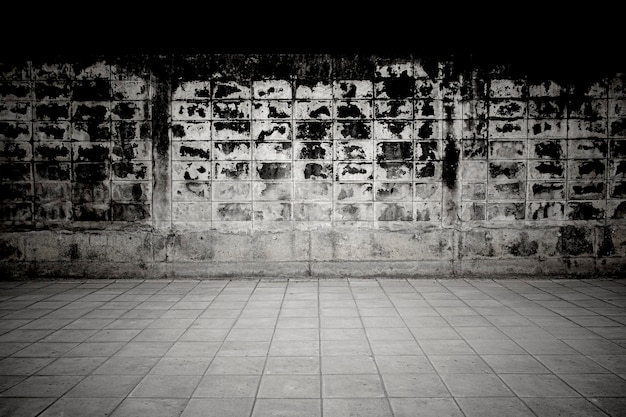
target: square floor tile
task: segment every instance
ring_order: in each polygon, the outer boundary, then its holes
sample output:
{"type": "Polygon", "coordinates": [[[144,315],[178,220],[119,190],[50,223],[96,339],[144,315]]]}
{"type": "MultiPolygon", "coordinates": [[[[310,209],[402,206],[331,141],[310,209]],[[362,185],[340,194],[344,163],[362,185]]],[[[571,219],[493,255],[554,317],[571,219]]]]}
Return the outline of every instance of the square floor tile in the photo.
{"type": "Polygon", "coordinates": [[[184,410],[181,417],[236,417],[249,416],[253,406],[254,398],[192,398],[187,405],[184,410]]]}
{"type": "Polygon", "coordinates": [[[83,376],[40,376],[31,376],[20,382],[11,388],[1,393],[0,395],[6,397],[60,397],[82,380],[83,376]]]}
{"type": "Polygon", "coordinates": [[[121,397],[126,397],[140,381],[143,376],[133,375],[90,375],[81,381],[70,391],[65,396],[69,398],[98,398],[121,397]]]}
{"type": "Polygon", "coordinates": [[[500,376],[515,394],[521,397],[579,397],[580,395],[556,376],[549,374],[501,374],[500,376]]]}
{"type": "Polygon", "coordinates": [[[322,356],[321,361],[322,366],[321,370],[323,374],[377,374],[378,372],[373,357],[365,355],[352,355],[348,356],[322,356]]]}
{"type": "Polygon", "coordinates": [[[112,412],[122,400],[122,398],[61,398],[42,413],[38,417],[82,417],[86,416],[95,417],[106,417],[110,416],[112,412]]]}
{"type": "Polygon", "coordinates": [[[207,374],[218,374],[253,375],[260,375],[262,372],[267,357],[237,356],[231,357],[215,357],[206,371],[207,374]]]}
{"type": "Polygon", "coordinates": [[[329,398],[323,400],[323,413],[324,417],[344,417],[348,416],[371,417],[392,417],[392,411],[389,402],[386,398],[329,398]]]}
{"type": "Polygon", "coordinates": [[[20,358],[10,357],[0,360],[0,375],[4,376],[11,375],[23,375],[25,376],[33,374],[47,365],[53,362],[56,358],[20,358]]]}
{"type": "Polygon", "coordinates": [[[147,375],[138,384],[129,395],[129,397],[164,398],[189,398],[196,387],[201,377],[189,375],[182,376],[168,375],[147,375]]]}
{"type": "Polygon", "coordinates": [[[257,396],[259,398],[320,398],[320,375],[263,375],[257,396]]]}
{"type": "Polygon", "coordinates": [[[159,357],[139,357],[133,356],[129,357],[123,356],[113,356],[105,361],[101,366],[94,370],[93,374],[120,375],[144,375],[148,373],[159,360],[159,357]]]}
{"type": "Polygon", "coordinates": [[[421,348],[427,355],[432,354],[438,355],[453,354],[476,354],[469,344],[463,340],[423,340],[418,343],[421,348]]]}
{"type": "Polygon", "coordinates": [[[556,416],[579,417],[606,417],[605,413],[584,398],[523,398],[526,405],[534,412],[537,417],[552,417],[556,416]]]}
{"type": "Polygon", "coordinates": [[[57,399],[53,397],[45,398],[30,397],[27,401],[23,398],[0,398],[0,415],[14,417],[29,417],[37,415],[57,399]]]}
{"type": "Polygon", "coordinates": [[[451,393],[455,398],[460,397],[501,397],[514,396],[514,394],[502,381],[499,377],[494,374],[440,374],[451,393]]]}
{"type": "Polygon", "coordinates": [[[360,374],[362,375],[328,375],[324,374],[322,377],[322,394],[324,398],[363,398],[384,397],[385,395],[382,383],[378,375],[360,374]]]}
{"type": "Polygon", "coordinates": [[[419,397],[423,398],[440,397],[449,397],[450,393],[438,375],[434,374],[383,374],[382,378],[389,397],[419,397]]]}
{"type": "Polygon", "coordinates": [[[278,356],[269,356],[265,366],[265,374],[320,374],[320,358],[317,356],[288,356],[284,357],[278,356]]]}
{"type": "MultiPolygon", "coordinates": [[[[86,357],[81,357],[79,358],[59,358],[54,361],[37,372],[38,375],[87,375],[91,373],[107,359],[103,357],[92,358],[86,357]]],[[[4,374],[1,371],[0,374],[4,374]]]]}
{"type": "Polygon", "coordinates": [[[549,373],[549,370],[540,362],[531,355],[507,355],[509,354],[497,355],[481,355],[482,359],[497,373],[516,373],[520,374],[525,373],[533,373],[544,374],[549,373]]]}
{"type": "Polygon", "coordinates": [[[463,417],[463,414],[452,398],[389,398],[394,417],[423,417],[433,416],[442,417],[463,417]]]}
{"type": "Polygon", "coordinates": [[[265,356],[268,354],[270,343],[268,342],[250,342],[228,341],[223,343],[217,352],[216,356],[265,356]]]}
{"type": "Polygon", "coordinates": [[[252,417],[291,417],[295,416],[302,417],[321,417],[321,400],[317,399],[276,399],[258,398],[255,403],[252,417]]]}
{"type": "Polygon", "coordinates": [[[126,398],[114,411],[111,415],[111,417],[165,417],[178,416],[182,412],[188,400],[178,399],[157,399],[135,398],[126,398]]]}
{"type": "Polygon", "coordinates": [[[255,397],[261,376],[222,375],[205,375],[201,380],[192,397],[217,398],[230,398],[255,397]]]}
{"type": "Polygon", "coordinates": [[[359,355],[366,355],[371,356],[372,354],[368,341],[334,340],[321,340],[321,352],[322,356],[336,356],[359,355]]]}
{"type": "Polygon", "coordinates": [[[441,374],[448,373],[459,373],[463,374],[480,373],[493,373],[493,372],[487,363],[478,355],[429,355],[428,357],[432,363],[437,372],[441,374]]]}
{"type": "Polygon", "coordinates": [[[500,417],[504,416],[511,417],[534,417],[533,413],[519,398],[512,398],[503,397],[499,398],[458,398],[456,399],[463,412],[466,417],[500,417]]]}
{"type": "Polygon", "coordinates": [[[534,355],[547,369],[556,374],[576,374],[599,373],[606,373],[609,371],[586,356],[582,355],[534,355]]]}
{"type": "Polygon", "coordinates": [[[383,374],[388,373],[435,373],[435,370],[425,355],[376,355],[375,360],[381,373],[383,374]]]}
{"type": "Polygon", "coordinates": [[[626,380],[612,374],[565,374],[560,376],[568,385],[581,394],[586,397],[620,397],[626,395],[626,380]]]}

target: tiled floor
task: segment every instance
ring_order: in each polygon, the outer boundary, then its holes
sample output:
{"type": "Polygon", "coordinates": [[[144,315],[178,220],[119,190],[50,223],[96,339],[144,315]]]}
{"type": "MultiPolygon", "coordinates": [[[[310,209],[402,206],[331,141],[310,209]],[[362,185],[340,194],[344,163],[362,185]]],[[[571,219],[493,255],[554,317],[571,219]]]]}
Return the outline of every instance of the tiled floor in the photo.
{"type": "Polygon", "coordinates": [[[257,280],[127,280],[89,280],[0,282],[0,416],[12,416],[210,417],[313,416],[335,417],[474,416],[626,416],[626,280],[595,280],[327,279],[257,280]]]}

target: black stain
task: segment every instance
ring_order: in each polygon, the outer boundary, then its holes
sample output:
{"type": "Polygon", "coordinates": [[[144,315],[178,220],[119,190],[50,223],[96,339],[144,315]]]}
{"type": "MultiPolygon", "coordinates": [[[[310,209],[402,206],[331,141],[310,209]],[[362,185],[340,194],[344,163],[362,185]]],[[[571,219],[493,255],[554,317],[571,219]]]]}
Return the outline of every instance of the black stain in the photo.
{"type": "MultiPolygon", "coordinates": [[[[187,180],[195,180],[199,178],[195,177],[197,178],[191,178],[191,175],[187,169],[184,174],[184,179],[187,180]]],[[[196,171],[201,174],[205,173],[207,171],[205,167],[201,166],[197,168],[196,171]]]]}
{"type": "Polygon", "coordinates": [[[562,155],[562,150],[561,145],[557,142],[541,142],[535,144],[535,152],[538,157],[545,157],[555,159],[560,159],[562,155]]]}
{"type": "Polygon", "coordinates": [[[40,125],[37,127],[38,131],[42,133],[48,137],[55,139],[63,139],[67,131],[65,128],[54,125],[40,125]]]}
{"type": "Polygon", "coordinates": [[[248,163],[244,162],[235,163],[233,168],[230,168],[234,165],[228,166],[228,165],[216,168],[220,173],[228,178],[233,179],[238,179],[242,177],[247,176],[249,172],[249,167],[248,163]]]}
{"type": "Polygon", "coordinates": [[[55,180],[62,181],[66,181],[70,179],[71,171],[70,164],[46,163],[39,163],[35,165],[35,170],[37,174],[40,178],[55,181],[55,180]]]}
{"type": "Polygon", "coordinates": [[[91,221],[95,222],[110,221],[110,209],[106,207],[93,206],[89,205],[82,205],[78,206],[74,206],[73,214],[76,221],[91,221]]]}
{"type": "Polygon", "coordinates": [[[107,115],[107,108],[102,105],[91,105],[79,104],[76,108],[73,118],[77,120],[83,120],[87,119],[94,120],[105,120],[107,115]]]}
{"type": "Polygon", "coordinates": [[[27,97],[30,93],[30,89],[29,85],[22,85],[10,83],[0,83],[0,96],[13,96],[19,98],[23,98],[27,97]]]}
{"type": "Polygon", "coordinates": [[[456,188],[458,164],[459,164],[460,151],[457,147],[456,141],[451,138],[446,139],[446,144],[444,150],[442,173],[442,178],[445,184],[449,189],[453,190],[456,188]]]}
{"type": "Polygon", "coordinates": [[[363,147],[358,145],[347,145],[342,148],[342,150],[343,154],[346,159],[356,159],[361,160],[366,159],[366,155],[365,151],[363,147]]]}
{"type": "Polygon", "coordinates": [[[14,246],[9,242],[4,240],[0,240],[0,260],[10,259],[18,259],[22,257],[22,251],[18,248],[14,246]]]}
{"type": "Polygon", "coordinates": [[[429,142],[418,142],[417,144],[419,147],[419,155],[418,160],[423,161],[429,160],[433,160],[437,159],[436,154],[438,145],[437,141],[431,141],[429,142]]]}
{"type": "MultiPolygon", "coordinates": [[[[284,110],[284,109],[280,108],[275,105],[269,104],[268,107],[268,116],[271,118],[287,118],[291,117],[291,116],[290,112],[284,110]]],[[[291,107],[287,106],[288,110],[291,107]]]]}
{"type": "Polygon", "coordinates": [[[81,146],[78,147],[76,160],[96,162],[101,162],[105,161],[109,159],[109,149],[101,145],[95,145],[93,146],[84,148],[81,146]]]}
{"type": "MultiPolygon", "coordinates": [[[[26,157],[27,153],[26,149],[22,146],[16,143],[5,143],[4,149],[0,150],[0,157],[5,158],[13,158],[22,160],[26,157]]],[[[30,144],[27,145],[30,146],[30,144]]]]}
{"type": "Polygon", "coordinates": [[[516,115],[522,108],[520,104],[516,102],[511,102],[507,103],[503,103],[503,104],[498,106],[496,111],[496,115],[506,117],[511,117],[516,115]]]}
{"type": "Polygon", "coordinates": [[[623,136],[626,132],[626,118],[622,118],[622,119],[615,120],[611,122],[610,127],[610,135],[613,136],[623,136]]]}
{"type": "Polygon", "coordinates": [[[542,204],[537,208],[535,210],[532,214],[532,219],[535,220],[542,219],[546,219],[550,217],[550,213],[554,208],[559,206],[559,204],[557,203],[552,203],[549,202],[542,204]]]}
{"type": "Polygon", "coordinates": [[[206,150],[199,148],[195,148],[190,146],[186,146],[184,145],[180,147],[180,156],[185,157],[185,156],[201,158],[206,160],[210,160],[210,152],[206,150]]]}
{"type": "Polygon", "coordinates": [[[321,116],[326,116],[331,117],[330,110],[327,106],[320,106],[320,107],[314,110],[309,113],[309,116],[313,118],[317,118],[321,116]]]}
{"type": "Polygon", "coordinates": [[[580,151],[592,151],[596,150],[600,152],[603,156],[606,156],[607,150],[607,142],[604,140],[593,140],[592,142],[591,140],[589,145],[583,142],[578,144],[577,149],[580,151]]]}
{"type": "Polygon", "coordinates": [[[482,159],[486,158],[487,154],[487,140],[468,139],[470,140],[462,140],[463,150],[463,154],[465,158],[470,159],[482,159]]]}
{"type": "Polygon", "coordinates": [[[243,135],[249,134],[250,130],[250,122],[224,122],[219,121],[212,123],[216,131],[229,130],[233,131],[239,134],[245,134],[243,135]]]}
{"type": "Polygon", "coordinates": [[[304,178],[307,179],[316,178],[320,178],[324,179],[328,178],[333,174],[328,172],[328,171],[323,165],[316,163],[306,163],[304,171],[304,178]]]}
{"type": "Polygon", "coordinates": [[[352,98],[356,97],[356,95],[357,89],[355,84],[345,82],[341,82],[339,85],[340,90],[342,91],[341,96],[345,98],[352,98]]]}
{"type": "Polygon", "coordinates": [[[559,253],[566,256],[570,255],[574,256],[593,253],[593,245],[590,239],[590,231],[586,228],[569,225],[567,226],[560,227],[559,232],[559,236],[556,248],[559,253]]]}
{"type": "Polygon", "coordinates": [[[419,138],[424,139],[430,139],[434,132],[433,127],[433,126],[435,122],[433,121],[425,121],[419,128],[417,134],[419,138]]]}
{"type": "Polygon", "coordinates": [[[614,189],[613,187],[612,197],[626,197],[626,182],[620,182],[615,184],[614,189]]]}
{"type": "Polygon", "coordinates": [[[597,184],[590,184],[582,186],[583,185],[576,185],[572,187],[573,190],[575,194],[579,195],[590,194],[599,194],[603,193],[604,189],[604,185],[603,183],[599,183],[597,184]]]}
{"type": "Polygon", "coordinates": [[[377,162],[389,161],[398,160],[408,160],[412,159],[413,155],[413,147],[411,142],[384,142],[380,144],[380,150],[377,156],[377,162]]]}
{"type": "Polygon", "coordinates": [[[72,261],[80,258],[80,250],[78,244],[74,243],[69,245],[69,247],[66,254],[72,261]]]}
{"type": "Polygon", "coordinates": [[[533,134],[537,135],[544,131],[547,131],[552,129],[552,125],[544,121],[543,125],[543,127],[541,123],[535,123],[532,127],[533,134]]]}
{"type": "Polygon", "coordinates": [[[272,126],[272,128],[263,130],[259,133],[257,137],[258,141],[264,141],[266,137],[270,136],[277,131],[280,135],[284,135],[288,133],[288,125],[282,124],[278,125],[272,126]]]}
{"type": "Polygon", "coordinates": [[[136,201],[141,201],[143,196],[143,191],[142,187],[140,183],[133,183],[131,187],[131,191],[132,199],[136,201]]]}
{"type": "Polygon", "coordinates": [[[371,137],[371,126],[366,123],[353,122],[355,123],[344,123],[341,127],[340,133],[342,137],[356,139],[367,139],[371,137]]]}
{"type": "Polygon", "coordinates": [[[604,174],[605,166],[603,162],[598,160],[592,161],[584,161],[580,163],[578,171],[579,171],[579,175],[583,176],[593,174],[597,176],[604,174]]]}
{"type": "Polygon", "coordinates": [[[600,258],[608,256],[615,254],[615,247],[613,241],[613,231],[611,227],[607,226],[602,228],[602,238],[599,243],[598,251],[597,256],[600,258]]]}
{"type": "Polygon", "coordinates": [[[568,217],[572,220],[596,220],[604,218],[604,210],[599,208],[594,207],[592,203],[588,202],[581,202],[579,203],[574,203],[570,204],[571,210],[568,217]]]}
{"type": "MultiPolygon", "coordinates": [[[[112,113],[116,115],[121,119],[132,119],[137,113],[137,109],[136,104],[127,102],[120,102],[115,105],[112,109],[112,113]]],[[[200,109],[204,114],[204,109],[200,109]]],[[[205,117],[202,115],[201,113],[201,117],[205,117]]]]}
{"type": "Polygon", "coordinates": [[[531,188],[534,197],[545,195],[548,196],[552,196],[556,192],[561,192],[564,188],[563,184],[547,183],[539,184],[541,183],[534,183],[531,188]]]}
{"type": "Polygon", "coordinates": [[[521,256],[525,257],[535,255],[537,252],[539,247],[538,242],[529,240],[529,236],[527,232],[522,232],[519,240],[510,245],[508,248],[509,253],[517,257],[521,256]]]}
{"type": "Polygon", "coordinates": [[[30,188],[30,184],[4,184],[0,183],[0,200],[22,200],[26,197],[28,197],[32,194],[30,188]]]}
{"type": "Polygon", "coordinates": [[[614,158],[625,158],[626,156],[626,140],[614,140],[612,141],[611,152],[611,157],[614,158]]]}
{"type": "Polygon", "coordinates": [[[50,160],[54,160],[60,157],[65,157],[69,156],[70,152],[69,148],[60,145],[50,146],[40,145],[35,148],[36,153],[44,159],[50,160]]]}
{"type": "Polygon", "coordinates": [[[624,175],[626,174],[626,161],[617,161],[616,163],[615,172],[615,176],[624,175]]]}
{"type": "Polygon", "coordinates": [[[94,163],[92,164],[79,164],[74,166],[75,180],[77,182],[83,183],[87,183],[91,184],[101,182],[109,179],[109,173],[106,164],[98,163],[94,163]]]}
{"type": "Polygon", "coordinates": [[[113,203],[111,208],[113,220],[118,221],[122,221],[133,222],[148,219],[150,218],[149,206],[141,204],[131,204],[113,203]]]}
{"type": "Polygon", "coordinates": [[[213,107],[214,117],[217,117],[225,119],[231,119],[244,118],[248,116],[240,107],[240,103],[213,103],[213,107]]]}
{"type": "Polygon", "coordinates": [[[69,88],[67,84],[57,84],[35,83],[35,95],[37,99],[56,99],[65,97],[69,97],[70,92],[69,88]]]}
{"type": "Polygon", "coordinates": [[[228,155],[235,151],[235,150],[243,147],[247,148],[245,149],[249,148],[249,144],[245,142],[219,142],[215,144],[216,148],[226,155],[228,155]]]}
{"type": "Polygon", "coordinates": [[[358,166],[348,164],[343,167],[341,174],[344,176],[347,174],[351,175],[362,174],[366,174],[367,170],[358,166]]]}
{"type": "Polygon", "coordinates": [[[285,164],[281,163],[263,163],[256,169],[260,178],[266,180],[275,179],[279,179],[288,178],[291,172],[290,165],[285,164]]]}
{"type": "Polygon", "coordinates": [[[243,91],[238,87],[233,85],[225,84],[217,84],[214,88],[214,97],[216,98],[220,98],[227,97],[240,92],[243,91]]]}
{"type": "Polygon", "coordinates": [[[111,135],[110,130],[109,124],[103,124],[98,120],[88,120],[90,121],[79,122],[74,124],[75,131],[76,130],[87,132],[91,141],[95,141],[101,139],[109,139],[111,135]]]}
{"type": "Polygon", "coordinates": [[[105,80],[91,80],[87,81],[74,81],[72,88],[72,99],[78,101],[105,101],[111,99],[110,88],[110,83],[105,80]]]}
{"type": "Polygon", "coordinates": [[[382,81],[383,86],[383,90],[389,98],[405,98],[412,97],[414,92],[415,84],[415,79],[407,74],[408,73],[404,72],[398,77],[384,78],[382,81]]]}
{"type": "Polygon", "coordinates": [[[564,170],[563,166],[559,163],[551,162],[541,162],[534,168],[542,174],[547,174],[555,176],[562,176],[564,170]]]}
{"type": "Polygon", "coordinates": [[[178,138],[183,138],[187,135],[185,131],[184,126],[183,126],[179,124],[172,124],[171,129],[173,137],[178,138]]]}
{"type": "Polygon", "coordinates": [[[344,103],[337,106],[337,118],[365,118],[366,116],[357,105],[350,103],[344,103]]]}
{"type": "Polygon", "coordinates": [[[69,103],[39,103],[36,108],[36,117],[39,119],[48,119],[53,120],[64,119],[68,119],[69,115],[69,103]]]}
{"type": "MultiPolygon", "coordinates": [[[[496,128],[497,131],[503,133],[507,133],[520,132],[522,129],[521,125],[517,123],[508,122],[504,122],[496,128]]],[[[542,130],[539,130],[534,133],[538,133],[542,130]]]]}
{"type": "Polygon", "coordinates": [[[299,159],[324,159],[326,155],[326,149],[322,146],[321,142],[310,142],[308,143],[304,143],[299,155],[299,159]]]}
{"type": "Polygon", "coordinates": [[[435,165],[433,162],[429,162],[417,169],[417,166],[416,169],[416,178],[430,178],[435,176],[435,165]]]}
{"type": "Polygon", "coordinates": [[[502,194],[502,193],[511,195],[519,195],[519,194],[521,190],[521,184],[518,182],[514,183],[509,183],[493,184],[494,189],[498,194],[502,194]]]}
{"type": "Polygon", "coordinates": [[[422,105],[419,109],[419,115],[426,117],[435,115],[434,100],[421,100],[418,102],[422,105]]]}
{"type": "Polygon", "coordinates": [[[615,219],[626,219],[626,202],[621,202],[616,208],[614,211],[612,218],[615,219]]]}
{"type": "Polygon", "coordinates": [[[323,139],[329,136],[330,131],[332,126],[331,123],[325,122],[305,122],[297,124],[296,130],[296,137],[300,139],[323,139]]]}
{"type": "Polygon", "coordinates": [[[0,123],[0,136],[2,136],[11,139],[17,139],[19,136],[26,135],[30,136],[30,131],[28,125],[24,124],[0,123]]]}
{"type": "Polygon", "coordinates": [[[30,164],[25,163],[23,164],[0,164],[0,178],[4,181],[25,181],[30,179],[30,164]]]}
{"type": "Polygon", "coordinates": [[[379,221],[412,221],[412,214],[406,211],[406,208],[400,205],[396,204],[387,204],[384,208],[382,212],[378,218],[379,221]]]}
{"type": "Polygon", "coordinates": [[[242,205],[238,204],[223,204],[218,210],[219,215],[221,218],[242,220],[243,221],[247,221],[251,220],[251,215],[249,211],[245,209],[242,205]]]}
{"type": "Polygon", "coordinates": [[[405,164],[406,163],[400,162],[381,162],[378,164],[381,168],[386,170],[386,179],[393,179],[402,178],[406,176],[410,171],[410,167],[405,164]]]}
{"type": "Polygon", "coordinates": [[[409,125],[405,122],[388,121],[385,124],[389,130],[392,134],[400,136],[406,128],[409,125]]]}

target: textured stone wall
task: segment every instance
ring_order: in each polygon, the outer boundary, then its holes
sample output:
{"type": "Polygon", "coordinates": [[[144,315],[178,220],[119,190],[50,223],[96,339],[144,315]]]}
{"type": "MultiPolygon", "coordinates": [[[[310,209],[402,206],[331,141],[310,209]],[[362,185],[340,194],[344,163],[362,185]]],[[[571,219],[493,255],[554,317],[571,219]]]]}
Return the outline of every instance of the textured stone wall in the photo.
{"type": "Polygon", "coordinates": [[[626,76],[619,71],[602,69],[577,78],[526,70],[506,62],[482,62],[454,58],[315,55],[201,55],[197,54],[13,60],[0,65],[0,267],[6,276],[136,276],[140,277],[297,275],[422,276],[485,276],[507,274],[620,274],[626,265],[626,76]]]}

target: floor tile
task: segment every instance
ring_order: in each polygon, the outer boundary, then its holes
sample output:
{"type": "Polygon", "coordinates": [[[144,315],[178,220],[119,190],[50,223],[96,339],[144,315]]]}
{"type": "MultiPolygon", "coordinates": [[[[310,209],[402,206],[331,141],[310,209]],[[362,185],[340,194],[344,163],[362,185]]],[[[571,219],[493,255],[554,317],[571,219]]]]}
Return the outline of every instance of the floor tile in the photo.
{"type": "MultiPolygon", "coordinates": [[[[579,417],[606,417],[606,414],[593,404],[583,398],[523,398],[526,405],[534,412],[537,417],[552,417],[556,416],[579,417]]],[[[618,415],[612,415],[614,417],[618,415]]]]}
{"type": "Polygon", "coordinates": [[[23,398],[4,398],[0,397],[0,415],[14,417],[32,417],[37,415],[57,399],[53,397],[47,398],[31,397],[26,400],[23,398]]]}
{"type": "Polygon", "coordinates": [[[26,376],[31,375],[53,362],[56,358],[24,358],[8,357],[0,360],[0,376],[13,375],[22,375],[26,376]]]}
{"type": "Polygon", "coordinates": [[[496,373],[515,373],[519,374],[528,373],[546,374],[550,372],[542,363],[530,355],[521,355],[515,354],[511,355],[507,354],[481,355],[481,357],[496,373]]]}
{"type": "Polygon", "coordinates": [[[264,375],[261,380],[258,393],[256,398],[273,398],[277,399],[284,398],[320,398],[320,375],[264,375]]]}
{"type": "Polygon", "coordinates": [[[499,417],[503,416],[512,417],[535,417],[534,413],[518,398],[491,398],[458,398],[457,400],[460,407],[466,417],[499,417]]]}
{"type": "Polygon", "coordinates": [[[609,371],[594,361],[583,355],[535,355],[535,358],[541,362],[547,369],[556,374],[576,374],[599,373],[606,373],[609,371]]]}
{"type": "Polygon", "coordinates": [[[500,376],[515,394],[521,397],[579,397],[580,395],[556,376],[549,374],[501,374],[500,376]]]}
{"type": "Polygon", "coordinates": [[[213,359],[206,372],[208,374],[223,374],[246,375],[260,375],[262,372],[266,361],[266,357],[240,356],[228,357],[220,356],[213,359]]]}
{"type": "Polygon", "coordinates": [[[318,356],[320,350],[318,340],[290,341],[279,341],[273,340],[269,349],[269,356],[318,356]]]}
{"type": "Polygon", "coordinates": [[[323,400],[323,413],[324,417],[344,417],[352,415],[362,417],[392,417],[392,411],[389,402],[386,398],[329,398],[323,400]]]}
{"type": "Polygon", "coordinates": [[[436,371],[441,374],[458,373],[465,374],[476,373],[474,374],[485,373],[493,373],[493,372],[487,363],[478,355],[428,355],[428,357],[436,371]]]}
{"type": "Polygon", "coordinates": [[[381,373],[381,374],[412,373],[435,373],[435,370],[425,355],[376,355],[375,360],[381,373]]]}
{"type": "Polygon", "coordinates": [[[383,374],[382,377],[387,393],[389,397],[413,397],[418,398],[449,397],[450,393],[438,375],[434,374],[383,374]]]}
{"type": "Polygon", "coordinates": [[[37,372],[38,375],[89,375],[108,358],[102,357],[97,357],[93,358],[85,357],[79,358],[59,358],[54,361],[37,372]]]}
{"type": "Polygon", "coordinates": [[[195,389],[201,377],[189,375],[182,376],[170,375],[146,375],[130,393],[129,397],[164,398],[189,398],[195,389]]]}
{"type": "Polygon", "coordinates": [[[86,416],[95,417],[106,417],[110,416],[112,411],[120,404],[123,398],[61,398],[53,404],[37,417],[82,417],[86,416]]]}
{"type": "Polygon", "coordinates": [[[394,417],[427,417],[431,416],[444,417],[463,417],[463,414],[452,398],[389,398],[394,417]]]}
{"type": "Polygon", "coordinates": [[[364,398],[383,397],[385,396],[382,383],[378,375],[360,374],[362,375],[328,375],[324,374],[322,377],[322,396],[325,398],[364,398]]]}
{"type": "Polygon", "coordinates": [[[95,375],[144,375],[148,373],[159,360],[159,357],[119,356],[114,356],[108,359],[92,372],[95,375]]]}
{"type": "Polygon", "coordinates": [[[324,374],[377,374],[378,372],[376,365],[372,356],[362,355],[352,355],[348,356],[322,356],[321,361],[321,372],[324,374]]]}
{"type": "Polygon", "coordinates": [[[255,397],[261,376],[222,375],[205,375],[199,383],[193,395],[194,398],[202,397],[203,398],[238,398],[255,397]]]}
{"type": "Polygon", "coordinates": [[[494,374],[441,374],[441,377],[454,397],[507,397],[514,396],[513,392],[502,382],[499,377],[494,374]]]}
{"type": "Polygon", "coordinates": [[[295,416],[302,417],[321,417],[321,401],[318,399],[276,399],[260,398],[256,400],[252,414],[252,417],[291,417],[295,416]]]}
{"type": "Polygon", "coordinates": [[[284,357],[278,356],[271,356],[267,358],[264,372],[267,374],[320,374],[320,358],[317,356],[288,356],[284,357]]]}
{"type": "Polygon", "coordinates": [[[560,375],[561,379],[575,390],[585,397],[617,397],[625,395],[626,391],[626,380],[612,374],[570,374],[560,375]]]}
{"type": "Polygon", "coordinates": [[[180,415],[187,403],[187,400],[177,399],[156,399],[134,398],[126,398],[114,411],[111,415],[111,417],[168,417],[180,415]]]}
{"type": "Polygon", "coordinates": [[[126,397],[141,380],[143,376],[135,375],[90,375],[81,381],[70,391],[65,396],[69,398],[99,398],[122,397],[126,397]]]}
{"type": "Polygon", "coordinates": [[[42,376],[36,375],[29,377],[0,394],[0,396],[7,397],[60,397],[81,381],[83,377],[79,376],[42,376]]]}

